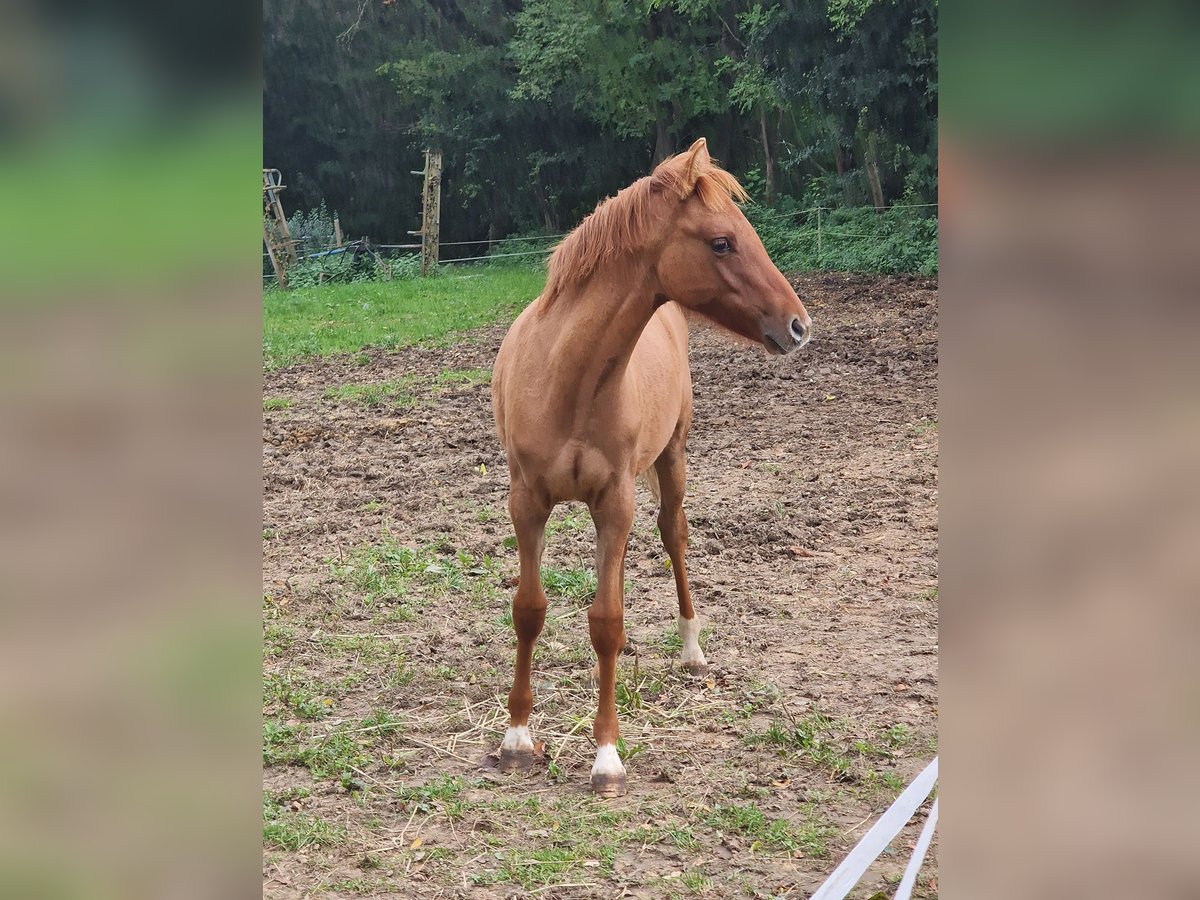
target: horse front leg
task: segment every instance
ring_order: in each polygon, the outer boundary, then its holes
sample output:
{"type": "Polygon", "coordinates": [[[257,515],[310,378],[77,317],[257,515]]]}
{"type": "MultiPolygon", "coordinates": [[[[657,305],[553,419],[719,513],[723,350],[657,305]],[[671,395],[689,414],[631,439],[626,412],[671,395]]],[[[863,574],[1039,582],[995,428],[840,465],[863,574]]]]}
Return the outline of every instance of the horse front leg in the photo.
{"type": "Polygon", "coordinates": [[[597,751],[591,774],[591,791],[602,796],[620,796],[626,791],[626,774],[616,748],[619,733],[615,700],[615,688],[617,657],[625,643],[623,615],[624,561],[635,510],[633,480],[627,479],[609,486],[589,507],[597,532],[597,565],[598,587],[596,597],[588,612],[589,632],[597,658],[598,705],[593,730],[597,751]]]}
{"type": "Polygon", "coordinates": [[[533,740],[528,725],[532,704],[531,670],[534,645],[544,626],[547,603],[540,576],[540,563],[544,546],[544,534],[550,508],[522,486],[514,472],[509,501],[510,513],[517,539],[520,569],[518,586],[512,604],[513,624],[517,639],[517,648],[513,682],[508,699],[510,721],[500,748],[499,768],[504,771],[530,767],[535,761],[533,740]]]}

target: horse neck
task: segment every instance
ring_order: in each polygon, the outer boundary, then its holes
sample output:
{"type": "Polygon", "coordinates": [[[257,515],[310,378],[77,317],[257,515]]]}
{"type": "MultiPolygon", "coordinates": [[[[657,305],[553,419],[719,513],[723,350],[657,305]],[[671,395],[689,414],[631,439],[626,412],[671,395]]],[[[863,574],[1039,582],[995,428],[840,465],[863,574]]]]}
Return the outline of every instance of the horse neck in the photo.
{"type": "MultiPolygon", "coordinates": [[[[658,305],[655,301],[656,280],[651,262],[647,260],[623,260],[601,267],[583,284],[556,298],[547,318],[553,330],[549,362],[557,377],[554,381],[579,399],[592,400],[605,381],[623,374],[639,338],[658,305]]],[[[576,408],[590,408],[590,402],[576,408]]]]}

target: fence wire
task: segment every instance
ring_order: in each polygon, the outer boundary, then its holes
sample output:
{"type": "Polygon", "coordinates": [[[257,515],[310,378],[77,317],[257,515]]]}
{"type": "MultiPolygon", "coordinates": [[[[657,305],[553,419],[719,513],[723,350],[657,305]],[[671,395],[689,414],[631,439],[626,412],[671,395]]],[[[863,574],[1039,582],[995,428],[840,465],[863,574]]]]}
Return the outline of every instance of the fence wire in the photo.
{"type": "MultiPolygon", "coordinates": [[[[314,274],[321,280],[331,280],[343,274],[348,262],[369,253],[378,263],[391,263],[404,258],[417,258],[418,254],[398,251],[420,251],[421,243],[372,244],[365,239],[334,245],[307,247],[304,238],[294,238],[290,240],[295,249],[297,262],[316,263],[319,270],[314,274]]],[[[464,263],[546,256],[553,252],[558,241],[567,236],[568,232],[548,235],[533,235],[439,242],[439,247],[461,247],[505,245],[533,242],[554,242],[549,246],[532,250],[480,254],[439,260],[439,265],[448,266],[464,263]]],[[[768,215],[757,215],[757,210],[770,208],[754,205],[748,209],[756,222],[768,222],[801,217],[824,212],[833,213],[855,210],[937,209],[938,203],[905,204],[899,203],[877,208],[873,206],[855,207],[835,207],[817,206],[800,209],[774,212],[768,215]]],[[[835,238],[866,239],[887,236],[846,230],[838,227],[817,227],[811,225],[793,230],[797,238],[835,238]]],[[[278,280],[274,272],[264,272],[265,283],[278,280]]],[[[270,256],[264,249],[263,257],[266,261],[270,256]]]]}

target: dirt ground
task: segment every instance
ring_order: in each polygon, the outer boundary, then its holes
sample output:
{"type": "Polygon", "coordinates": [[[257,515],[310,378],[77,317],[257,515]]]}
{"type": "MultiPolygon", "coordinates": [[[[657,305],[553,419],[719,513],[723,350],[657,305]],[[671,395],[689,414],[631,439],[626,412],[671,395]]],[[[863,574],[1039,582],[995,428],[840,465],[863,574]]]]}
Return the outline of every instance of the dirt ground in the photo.
{"type": "MultiPolygon", "coordinates": [[[[546,767],[507,776],[490,767],[503,732],[514,645],[508,610],[517,563],[506,511],[507,471],[493,430],[487,374],[506,326],[473,331],[451,345],[317,359],[265,375],[264,452],[264,892],[267,897],[806,897],[937,748],[937,294],[935,281],[820,273],[792,279],[815,324],[807,350],[782,360],[693,327],[694,424],[689,442],[689,568],[711,674],[699,682],[678,673],[674,586],[656,535],[652,497],[642,487],[627,565],[626,622],[632,645],[621,659],[619,701],[630,793],[604,802],[587,793],[594,698],[586,620],[593,534],[583,507],[559,507],[546,545],[550,614],[535,657],[534,739],[545,742],[546,767]]],[[[926,806],[852,895],[865,898],[896,883],[924,818],[926,806]]],[[[916,895],[937,896],[936,840],[916,895]]]]}

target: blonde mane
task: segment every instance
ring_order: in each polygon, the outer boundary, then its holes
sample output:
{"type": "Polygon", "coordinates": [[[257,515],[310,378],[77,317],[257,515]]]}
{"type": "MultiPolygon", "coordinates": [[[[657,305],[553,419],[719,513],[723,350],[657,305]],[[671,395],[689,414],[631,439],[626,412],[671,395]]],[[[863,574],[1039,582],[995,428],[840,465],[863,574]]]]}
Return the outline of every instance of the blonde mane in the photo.
{"type": "Polygon", "coordinates": [[[616,196],[600,202],[592,213],[556,247],[549,261],[547,282],[543,297],[543,306],[548,308],[567,287],[581,284],[603,265],[645,246],[654,225],[665,209],[662,198],[674,198],[682,202],[695,193],[709,209],[716,210],[748,199],[748,195],[733,175],[717,166],[708,156],[684,172],[679,165],[687,154],[680,154],[663,162],[654,172],[618,192],[616,196]]]}

